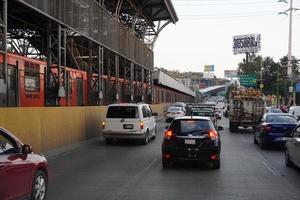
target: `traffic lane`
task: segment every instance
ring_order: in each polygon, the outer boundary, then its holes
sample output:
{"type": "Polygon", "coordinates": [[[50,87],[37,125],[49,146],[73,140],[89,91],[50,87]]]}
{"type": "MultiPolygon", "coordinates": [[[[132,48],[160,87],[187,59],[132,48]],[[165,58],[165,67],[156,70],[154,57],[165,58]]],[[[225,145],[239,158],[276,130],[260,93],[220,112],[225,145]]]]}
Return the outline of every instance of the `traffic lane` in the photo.
{"type": "Polygon", "coordinates": [[[220,124],[224,126],[226,130],[221,133],[222,141],[222,147],[221,170],[212,170],[204,166],[192,165],[185,164],[174,167],[169,170],[163,170],[160,163],[156,164],[146,175],[143,182],[130,189],[127,195],[122,197],[125,199],[214,199],[299,199],[300,195],[296,187],[279,176],[275,176],[266,164],[263,158],[252,143],[252,133],[235,135],[231,135],[228,130],[228,126],[226,120],[222,120],[220,124]]]}
{"type": "Polygon", "coordinates": [[[112,145],[105,145],[104,141],[102,141],[87,145],[70,152],[67,152],[63,155],[49,160],[50,177],[49,184],[48,199],[94,199],[118,199],[121,194],[127,191],[126,187],[130,186],[132,181],[137,179],[155,163],[156,163],[160,155],[161,135],[160,135],[165,128],[161,123],[157,123],[157,128],[158,132],[157,139],[152,141],[146,146],[137,143],[133,141],[123,141],[115,143],[112,145]]]}
{"type": "Polygon", "coordinates": [[[50,169],[53,175],[50,179],[49,195],[49,199],[134,199],[238,199],[299,199],[299,193],[291,183],[280,176],[274,175],[269,166],[265,164],[265,160],[255,145],[251,143],[251,134],[231,134],[228,130],[228,121],[225,119],[220,122],[226,129],[221,133],[222,143],[221,170],[211,170],[205,166],[199,165],[185,164],[177,166],[169,170],[163,170],[161,163],[161,141],[164,128],[167,124],[160,122],[158,125],[159,135],[156,140],[145,146],[128,143],[120,143],[110,146],[105,146],[103,142],[92,144],[50,161],[50,169]]]}

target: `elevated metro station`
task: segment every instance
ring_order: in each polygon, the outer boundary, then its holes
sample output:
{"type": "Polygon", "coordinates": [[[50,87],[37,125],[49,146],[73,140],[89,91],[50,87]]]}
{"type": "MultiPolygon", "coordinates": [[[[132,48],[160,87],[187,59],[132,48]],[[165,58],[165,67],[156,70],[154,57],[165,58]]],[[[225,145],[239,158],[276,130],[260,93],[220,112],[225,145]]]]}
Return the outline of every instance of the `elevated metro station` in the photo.
{"type": "Polygon", "coordinates": [[[151,104],[153,92],[152,88],[153,56],[153,48],[159,34],[168,24],[177,22],[178,18],[170,0],[35,0],[0,0],[0,7],[0,54],[0,107],[80,106],[103,105],[119,102],[136,102],[143,101],[151,104]]]}

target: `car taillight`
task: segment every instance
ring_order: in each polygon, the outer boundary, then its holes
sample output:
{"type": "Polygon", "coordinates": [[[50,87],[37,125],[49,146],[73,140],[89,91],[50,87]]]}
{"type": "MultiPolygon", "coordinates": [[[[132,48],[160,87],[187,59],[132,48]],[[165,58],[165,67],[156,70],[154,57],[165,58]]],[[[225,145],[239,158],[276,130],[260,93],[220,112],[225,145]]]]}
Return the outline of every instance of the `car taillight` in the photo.
{"type": "Polygon", "coordinates": [[[261,126],[261,132],[271,132],[272,130],[272,126],[271,125],[267,125],[265,126],[261,126]]]}
{"type": "Polygon", "coordinates": [[[102,122],[102,129],[105,129],[105,122],[102,122]]]}
{"type": "Polygon", "coordinates": [[[144,122],[142,121],[140,121],[140,128],[141,130],[144,129],[144,122]]]}
{"type": "Polygon", "coordinates": [[[176,114],[183,114],[180,112],[176,112],[176,114]]]}
{"type": "Polygon", "coordinates": [[[216,130],[210,130],[208,133],[208,137],[212,140],[216,140],[218,138],[218,134],[216,130]]]}
{"type": "Polygon", "coordinates": [[[174,135],[173,134],[172,130],[167,130],[164,135],[164,138],[167,139],[172,139],[170,138],[174,135]]]}

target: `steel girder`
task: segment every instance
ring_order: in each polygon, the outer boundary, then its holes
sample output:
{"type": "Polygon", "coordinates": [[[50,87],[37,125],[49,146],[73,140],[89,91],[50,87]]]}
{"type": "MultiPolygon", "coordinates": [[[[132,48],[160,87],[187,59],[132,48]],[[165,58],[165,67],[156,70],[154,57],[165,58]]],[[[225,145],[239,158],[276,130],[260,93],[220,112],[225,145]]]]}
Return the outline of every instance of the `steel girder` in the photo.
{"type": "Polygon", "coordinates": [[[59,25],[56,27],[49,21],[49,26],[47,32],[47,67],[46,96],[47,100],[46,105],[59,105],[59,100],[61,97],[65,97],[66,93],[65,91],[66,77],[65,69],[66,63],[66,29],[59,25]],[[50,70],[54,68],[56,70],[50,70]]]}
{"type": "Polygon", "coordinates": [[[8,99],[8,86],[7,81],[8,77],[7,58],[7,0],[1,0],[0,3],[0,53],[3,57],[3,61],[0,66],[0,97],[1,103],[0,101],[0,106],[8,106],[9,104],[8,99]]]}

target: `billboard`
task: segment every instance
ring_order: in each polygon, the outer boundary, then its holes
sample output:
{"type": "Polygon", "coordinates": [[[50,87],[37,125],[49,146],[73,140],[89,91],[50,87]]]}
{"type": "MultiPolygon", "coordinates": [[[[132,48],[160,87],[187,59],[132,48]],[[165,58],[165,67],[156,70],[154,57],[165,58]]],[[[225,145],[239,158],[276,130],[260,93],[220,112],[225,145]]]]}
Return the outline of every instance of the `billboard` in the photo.
{"type": "Polygon", "coordinates": [[[233,52],[234,54],[251,53],[256,53],[260,51],[261,49],[261,35],[259,34],[247,34],[249,35],[245,35],[233,36],[233,52]]]}
{"type": "Polygon", "coordinates": [[[237,77],[237,72],[238,74],[237,70],[224,70],[224,77],[227,78],[231,78],[229,79],[236,77],[237,77]]]}
{"type": "Polygon", "coordinates": [[[206,79],[214,79],[214,73],[203,72],[205,73],[203,73],[203,78],[206,79]]]}
{"type": "Polygon", "coordinates": [[[213,65],[204,65],[204,72],[213,72],[214,71],[214,67],[216,66],[213,65]]]}

